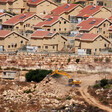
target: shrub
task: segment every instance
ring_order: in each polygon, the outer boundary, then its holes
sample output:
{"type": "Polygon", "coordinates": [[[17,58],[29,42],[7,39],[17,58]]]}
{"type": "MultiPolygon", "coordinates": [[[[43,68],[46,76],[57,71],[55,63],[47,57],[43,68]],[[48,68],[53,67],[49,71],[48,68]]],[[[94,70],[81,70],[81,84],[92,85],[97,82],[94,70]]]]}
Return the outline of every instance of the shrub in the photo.
{"type": "Polygon", "coordinates": [[[67,95],[66,100],[71,100],[71,98],[72,97],[68,96],[67,95]]]}
{"type": "Polygon", "coordinates": [[[28,93],[26,94],[32,93],[31,89],[27,90],[25,90],[24,93],[28,93]]]}
{"type": "Polygon", "coordinates": [[[79,63],[80,59],[76,59],[76,63],[79,63]]]}
{"type": "Polygon", "coordinates": [[[104,89],[108,89],[111,88],[111,85],[108,84],[104,86],[104,89]]]}
{"type": "Polygon", "coordinates": [[[92,87],[95,88],[100,88],[100,84],[96,84],[92,87]]]}
{"type": "Polygon", "coordinates": [[[103,60],[103,58],[99,58],[99,61],[102,62],[103,60]]]}
{"type": "Polygon", "coordinates": [[[94,58],[94,62],[97,62],[98,60],[98,58],[94,58]]]}
{"type": "Polygon", "coordinates": [[[110,58],[106,57],[105,62],[108,63],[110,62],[110,58]]]}
{"type": "Polygon", "coordinates": [[[100,86],[103,87],[107,85],[108,84],[108,80],[106,79],[102,79],[100,82],[100,86]]]}
{"type": "Polygon", "coordinates": [[[46,76],[47,75],[50,73],[52,73],[52,70],[47,70],[35,69],[37,70],[32,70],[27,73],[26,74],[26,81],[29,82],[34,81],[35,82],[39,82],[43,80],[46,76]]]}
{"type": "Polygon", "coordinates": [[[71,60],[70,57],[69,59],[68,57],[68,64],[71,60]]]}

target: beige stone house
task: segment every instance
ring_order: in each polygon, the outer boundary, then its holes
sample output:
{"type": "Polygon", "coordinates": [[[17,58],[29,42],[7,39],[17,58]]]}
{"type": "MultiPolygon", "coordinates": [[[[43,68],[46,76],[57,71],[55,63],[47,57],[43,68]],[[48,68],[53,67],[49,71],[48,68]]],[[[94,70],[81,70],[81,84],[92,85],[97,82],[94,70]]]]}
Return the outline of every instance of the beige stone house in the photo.
{"type": "Polygon", "coordinates": [[[13,17],[13,16],[7,13],[0,13],[0,24],[8,20],[13,17]]]}
{"type": "Polygon", "coordinates": [[[18,15],[17,15],[13,17],[7,21],[2,24],[3,25],[3,29],[8,30],[12,30],[16,31],[21,34],[23,35],[27,32],[30,32],[28,33],[33,32],[34,28],[32,27],[38,23],[38,22],[43,21],[43,19],[35,14],[36,13],[23,13],[18,15]]]}
{"type": "Polygon", "coordinates": [[[40,29],[44,29],[46,31],[51,31],[51,32],[55,31],[61,33],[66,33],[70,31],[70,25],[69,21],[64,18],[59,16],[55,16],[47,15],[48,16],[44,17],[46,20],[42,22],[40,22],[36,25],[34,27],[35,30],[40,29]]]}
{"type": "Polygon", "coordinates": [[[56,32],[44,31],[38,31],[34,32],[31,36],[31,41],[30,39],[31,46],[37,46],[38,49],[37,50],[38,52],[43,51],[51,51],[49,52],[57,51],[61,51],[62,48],[66,46],[67,42],[67,39],[63,36],[56,32]]]}
{"type": "Polygon", "coordinates": [[[2,12],[6,11],[18,14],[22,13],[25,9],[24,4],[24,0],[0,0],[0,12],[2,12]]]}
{"type": "Polygon", "coordinates": [[[90,54],[95,55],[101,54],[100,53],[102,49],[110,48],[111,43],[108,39],[103,36],[97,34],[89,33],[80,33],[76,35],[75,38],[75,53],[77,54],[80,49],[85,51],[86,54],[90,54]]]}
{"type": "Polygon", "coordinates": [[[99,18],[90,18],[88,19],[83,21],[79,24],[77,26],[77,30],[81,33],[90,33],[99,34],[105,37],[105,38],[109,38],[109,34],[108,29],[111,24],[111,21],[107,20],[109,19],[99,18]]]}
{"type": "Polygon", "coordinates": [[[62,5],[58,7],[51,11],[51,15],[60,16],[65,18],[69,20],[72,20],[71,22],[73,22],[73,20],[72,18],[77,15],[79,14],[80,10],[84,9],[83,8],[81,5],[77,4],[66,4],[62,5]]]}
{"type": "Polygon", "coordinates": [[[27,11],[30,12],[34,12],[39,16],[44,16],[50,13],[51,11],[51,10],[55,9],[58,5],[53,2],[50,0],[28,0],[27,7],[27,11]]]}
{"type": "Polygon", "coordinates": [[[80,23],[81,21],[86,19],[90,17],[99,18],[109,18],[111,15],[111,10],[110,10],[107,8],[103,6],[99,6],[89,5],[87,6],[80,11],[78,15],[76,15],[75,19],[76,23],[80,23]]]}
{"type": "Polygon", "coordinates": [[[4,50],[2,51],[16,51],[20,48],[27,44],[28,40],[29,39],[27,39],[23,36],[15,32],[6,30],[0,30],[0,48],[4,50]]]}

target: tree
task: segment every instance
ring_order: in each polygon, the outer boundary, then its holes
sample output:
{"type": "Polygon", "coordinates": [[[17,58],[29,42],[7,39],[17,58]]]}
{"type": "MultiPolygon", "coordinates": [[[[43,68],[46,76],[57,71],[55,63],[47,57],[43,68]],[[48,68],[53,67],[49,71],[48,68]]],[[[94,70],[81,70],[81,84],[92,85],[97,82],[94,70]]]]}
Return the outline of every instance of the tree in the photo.
{"type": "Polygon", "coordinates": [[[47,70],[35,69],[37,70],[28,71],[30,72],[26,73],[26,81],[29,82],[34,81],[35,82],[39,82],[43,80],[46,76],[47,75],[53,72],[51,71],[53,70],[47,70]]]}

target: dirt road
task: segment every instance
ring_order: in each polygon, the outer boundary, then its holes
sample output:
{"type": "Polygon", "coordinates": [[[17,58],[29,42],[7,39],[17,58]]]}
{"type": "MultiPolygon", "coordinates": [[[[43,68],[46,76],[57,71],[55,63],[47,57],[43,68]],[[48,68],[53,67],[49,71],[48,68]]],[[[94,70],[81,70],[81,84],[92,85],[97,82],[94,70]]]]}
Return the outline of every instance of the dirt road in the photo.
{"type": "Polygon", "coordinates": [[[94,84],[96,80],[98,80],[102,78],[102,76],[100,76],[97,74],[98,75],[93,75],[80,78],[82,81],[81,87],[79,89],[82,95],[85,100],[85,101],[94,106],[99,107],[99,108],[104,110],[108,112],[112,112],[112,109],[108,107],[103,105],[93,97],[87,92],[87,89],[89,85],[93,85],[94,84]]]}

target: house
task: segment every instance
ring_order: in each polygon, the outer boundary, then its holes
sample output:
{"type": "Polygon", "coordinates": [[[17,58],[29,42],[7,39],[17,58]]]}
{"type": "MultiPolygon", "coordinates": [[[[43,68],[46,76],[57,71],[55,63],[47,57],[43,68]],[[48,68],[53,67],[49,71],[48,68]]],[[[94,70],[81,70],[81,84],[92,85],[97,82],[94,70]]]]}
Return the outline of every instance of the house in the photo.
{"type": "Polygon", "coordinates": [[[13,31],[4,30],[0,30],[0,51],[16,51],[20,48],[21,48],[25,45],[27,44],[28,40],[29,39],[27,39],[23,36],[13,31]]]}
{"type": "Polygon", "coordinates": [[[7,79],[14,80],[17,76],[18,75],[17,71],[3,71],[2,77],[3,79],[7,79]]]}
{"type": "Polygon", "coordinates": [[[108,29],[111,24],[111,21],[107,20],[109,19],[101,18],[90,18],[88,19],[83,21],[77,25],[77,30],[81,33],[90,33],[99,34],[105,37],[105,38],[109,38],[109,34],[108,29]]]}
{"type": "Polygon", "coordinates": [[[13,17],[13,16],[7,13],[4,13],[0,12],[0,29],[2,29],[2,23],[8,20],[12,17],[13,17]]]}
{"type": "Polygon", "coordinates": [[[8,30],[12,30],[13,32],[13,30],[18,32],[19,33],[23,35],[27,36],[29,35],[25,35],[28,31],[29,34],[33,32],[34,28],[32,27],[38,23],[38,22],[43,21],[43,19],[35,14],[36,13],[23,13],[18,15],[17,15],[8,20],[1,25],[3,25],[3,29],[8,30]]]}
{"type": "Polygon", "coordinates": [[[51,15],[60,16],[65,18],[69,20],[71,20],[71,22],[73,22],[73,18],[77,15],[79,14],[80,10],[84,9],[83,8],[81,5],[77,4],[65,4],[63,5],[62,5],[58,7],[51,11],[51,15]]]}
{"type": "Polygon", "coordinates": [[[99,18],[109,18],[111,15],[111,10],[110,10],[107,8],[103,6],[99,6],[89,5],[87,6],[80,11],[78,15],[76,15],[75,19],[76,23],[80,23],[81,21],[86,19],[90,17],[99,18]]]}
{"type": "Polygon", "coordinates": [[[31,38],[30,43],[31,41],[31,46],[37,46],[37,50],[38,52],[43,51],[48,51],[52,52],[57,51],[61,51],[62,48],[66,46],[67,42],[67,39],[63,36],[56,32],[44,31],[38,31],[34,32],[31,36],[31,38]]]}
{"type": "Polygon", "coordinates": [[[39,16],[44,16],[50,13],[51,11],[51,10],[55,9],[58,5],[53,2],[54,1],[48,0],[28,0],[27,7],[27,12],[34,12],[39,16]]]}
{"type": "Polygon", "coordinates": [[[54,32],[55,31],[61,33],[66,33],[70,31],[69,21],[64,18],[59,16],[54,16],[48,15],[43,18],[47,20],[44,20],[46,21],[40,22],[36,25],[34,27],[35,30],[40,29],[44,29],[45,31],[49,31],[54,32]]]}
{"type": "Polygon", "coordinates": [[[9,12],[18,14],[22,13],[25,9],[24,4],[24,0],[0,0],[0,12],[8,11],[9,12]]]}
{"type": "Polygon", "coordinates": [[[96,0],[93,0],[95,4],[96,3],[98,5],[108,7],[110,10],[112,7],[112,1],[110,0],[97,0],[97,3],[96,0]]]}
{"type": "Polygon", "coordinates": [[[96,55],[100,54],[101,50],[108,48],[110,48],[111,43],[108,39],[103,36],[98,34],[88,33],[80,33],[76,35],[75,38],[75,52],[77,55],[80,50],[84,50],[86,54],[89,54],[96,55]]]}
{"type": "Polygon", "coordinates": [[[2,13],[1,11],[0,16],[0,24],[1,24],[13,17],[13,16],[7,13],[2,13]]]}

